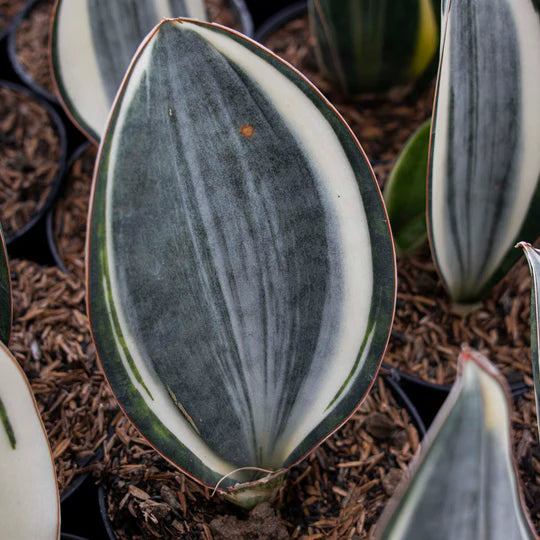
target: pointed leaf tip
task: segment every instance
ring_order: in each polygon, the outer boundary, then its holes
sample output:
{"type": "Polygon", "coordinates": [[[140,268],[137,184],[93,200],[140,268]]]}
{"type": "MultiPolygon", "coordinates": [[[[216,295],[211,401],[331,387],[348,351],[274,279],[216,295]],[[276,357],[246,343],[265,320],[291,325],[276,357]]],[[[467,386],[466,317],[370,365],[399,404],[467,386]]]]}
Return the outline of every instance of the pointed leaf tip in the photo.
{"type": "Polygon", "coordinates": [[[540,139],[540,106],[535,89],[540,86],[540,17],[536,0],[479,0],[472,2],[465,0],[446,1],[445,32],[442,43],[440,70],[434,109],[428,192],[428,224],[435,262],[446,286],[455,302],[470,303],[481,300],[506,273],[519,256],[512,248],[518,238],[534,242],[540,233],[540,222],[537,218],[540,195],[540,154],[538,150],[540,139]]]}
{"type": "Polygon", "coordinates": [[[517,245],[522,248],[527,259],[532,279],[531,296],[530,323],[531,331],[530,342],[536,405],[538,429],[540,435],[540,352],[540,330],[539,326],[540,314],[540,250],[525,242],[521,242],[517,245]]]}
{"type": "Polygon", "coordinates": [[[504,380],[493,365],[480,353],[466,348],[461,354],[459,360],[460,370],[455,384],[428,432],[413,465],[410,480],[402,485],[386,509],[377,528],[379,538],[402,540],[425,538],[436,540],[491,538],[489,540],[532,539],[534,535],[519,486],[512,451],[510,427],[510,413],[511,401],[504,380]]]}

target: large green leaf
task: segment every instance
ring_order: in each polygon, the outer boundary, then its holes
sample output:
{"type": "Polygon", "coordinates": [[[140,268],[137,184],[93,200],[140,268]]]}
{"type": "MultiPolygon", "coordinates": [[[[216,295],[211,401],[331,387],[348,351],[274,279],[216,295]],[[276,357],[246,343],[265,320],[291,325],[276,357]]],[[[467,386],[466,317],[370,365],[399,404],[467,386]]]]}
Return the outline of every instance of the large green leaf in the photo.
{"type": "Polygon", "coordinates": [[[58,0],[53,26],[52,45],[53,71],[64,106],[73,119],[94,140],[99,141],[105,128],[107,118],[118,89],[133,56],[144,37],[164,17],[188,17],[206,20],[203,0],[58,0]]]}
{"type": "MultiPolygon", "coordinates": [[[[116,396],[137,426],[159,451],[200,481],[213,485],[238,467],[258,467],[273,471],[291,466],[347,419],[370,389],[384,350],[393,314],[395,290],[395,263],[388,223],[373,172],[350,129],[317,90],[296,71],[262,47],[234,32],[205,23],[164,21],[141,48],[126,77],[101,146],[93,192],[89,250],[89,310],[98,352],[116,396]]],[[[221,488],[254,477],[239,471],[222,480],[221,488]]]]}
{"type": "Polygon", "coordinates": [[[23,372],[4,344],[0,343],[0,534],[0,538],[12,540],[26,540],[31,539],[54,540],[60,537],[60,506],[54,464],[46,434],[29,384],[23,372]]]}
{"type": "Polygon", "coordinates": [[[426,214],[426,188],[431,122],[428,120],[410,137],[397,159],[385,187],[384,196],[390,220],[397,249],[400,256],[406,256],[422,245],[427,241],[426,214]]]}
{"type": "Polygon", "coordinates": [[[308,5],[312,30],[315,37],[317,58],[321,71],[341,87],[343,92],[354,95],[363,92],[381,91],[417,80],[430,67],[436,55],[439,31],[437,2],[433,0],[401,0],[397,3],[386,0],[309,0],[308,5]]]}
{"type": "Polygon", "coordinates": [[[12,306],[11,283],[8,259],[3,231],[0,225],[0,339],[4,344],[8,345],[11,331],[12,321],[12,306]]]}
{"type": "Polygon", "coordinates": [[[540,83],[540,20],[536,0],[448,0],[446,4],[446,30],[442,45],[441,62],[435,108],[428,192],[428,228],[437,265],[452,297],[459,303],[474,302],[480,298],[503,276],[519,255],[513,247],[518,239],[534,241],[540,232],[539,210],[540,206],[540,102],[536,93],[540,83]]]}
{"type": "Polygon", "coordinates": [[[452,390],[423,441],[420,454],[416,459],[409,484],[398,489],[395,497],[389,504],[378,527],[379,537],[384,539],[475,540],[481,539],[498,540],[535,539],[524,508],[512,454],[509,395],[504,380],[486,358],[473,351],[466,351],[460,356],[458,377],[452,390]]]}
{"type": "Polygon", "coordinates": [[[540,349],[540,331],[539,324],[540,294],[540,250],[527,243],[519,243],[523,249],[527,258],[532,278],[531,301],[530,319],[531,327],[531,351],[536,402],[537,414],[537,419],[540,435],[540,357],[539,353],[540,349]]]}

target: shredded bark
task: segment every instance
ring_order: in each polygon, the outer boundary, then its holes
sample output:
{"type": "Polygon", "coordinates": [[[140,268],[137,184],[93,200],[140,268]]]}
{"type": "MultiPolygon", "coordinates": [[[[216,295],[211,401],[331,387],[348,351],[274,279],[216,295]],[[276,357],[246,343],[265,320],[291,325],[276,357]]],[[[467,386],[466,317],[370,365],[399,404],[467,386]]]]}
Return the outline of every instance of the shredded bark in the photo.
{"type": "Polygon", "coordinates": [[[502,372],[510,383],[528,381],[531,385],[532,367],[530,352],[530,301],[531,279],[526,261],[523,257],[480,305],[478,309],[466,314],[458,314],[453,311],[451,302],[436,271],[427,249],[410,259],[398,261],[398,295],[396,315],[389,346],[385,355],[387,363],[430,382],[451,385],[455,379],[458,356],[463,343],[473,347],[489,358],[502,372]]]}
{"type": "Polygon", "coordinates": [[[242,30],[240,22],[234,9],[231,8],[231,2],[224,0],[205,0],[205,4],[209,20],[237,30],[242,30]]]}
{"type": "MultiPolygon", "coordinates": [[[[418,433],[405,410],[398,407],[382,379],[378,378],[374,389],[361,407],[345,425],[290,472],[274,506],[281,528],[267,509],[261,511],[268,519],[269,535],[243,536],[238,538],[282,538],[283,526],[291,538],[313,539],[318,538],[338,539],[351,537],[370,538],[380,513],[400,480],[406,475],[408,465],[419,444],[418,433]]],[[[260,517],[247,516],[240,510],[216,496],[212,497],[209,489],[202,487],[172,467],[152,449],[120,412],[113,424],[115,430],[113,436],[103,444],[104,452],[100,477],[105,488],[109,516],[118,539],[153,538],[217,539],[226,538],[232,523],[241,523],[239,531],[252,531],[260,517]]]]}
{"type": "Polygon", "coordinates": [[[58,172],[61,149],[59,136],[46,109],[25,93],[5,88],[0,88],[0,212],[5,235],[11,235],[28,223],[44,207],[58,172]]]}
{"type": "Polygon", "coordinates": [[[64,182],[64,189],[62,195],[58,200],[54,212],[54,237],[58,253],[68,272],[76,276],[80,281],[84,281],[85,275],[85,269],[84,260],[87,220],[92,179],[97,150],[95,146],[89,146],[73,164],[67,173],[64,182]]]}
{"type": "Polygon", "coordinates": [[[42,0],[35,5],[21,22],[16,32],[16,55],[22,66],[36,84],[42,87],[53,95],[55,91],[51,70],[49,43],[54,0],[42,0]]]}
{"type": "Polygon", "coordinates": [[[23,9],[24,5],[24,0],[0,0],[0,34],[8,28],[13,21],[16,15],[23,9]]]}
{"type": "Polygon", "coordinates": [[[81,282],[67,277],[56,268],[44,268],[32,262],[13,259],[10,263],[12,278],[14,318],[10,344],[10,349],[28,377],[44,422],[55,462],[60,492],[64,491],[78,474],[84,473],[96,452],[107,436],[107,426],[118,410],[108,385],[100,371],[96,369],[96,354],[91,338],[84,305],[85,289],[81,282]]]}

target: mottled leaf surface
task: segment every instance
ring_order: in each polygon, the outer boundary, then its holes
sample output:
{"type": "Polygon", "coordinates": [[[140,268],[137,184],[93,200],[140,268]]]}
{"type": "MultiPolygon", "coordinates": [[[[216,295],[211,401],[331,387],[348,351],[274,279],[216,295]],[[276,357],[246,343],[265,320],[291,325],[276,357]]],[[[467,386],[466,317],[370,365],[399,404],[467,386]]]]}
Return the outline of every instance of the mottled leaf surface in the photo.
{"type": "Polygon", "coordinates": [[[312,30],[315,37],[317,58],[321,70],[347,94],[380,91],[416,80],[427,70],[436,54],[439,31],[437,16],[439,8],[434,6],[433,0],[402,0],[398,3],[387,0],[309,0],[308,5],[312,30]]]}
{"type": "MultiPolygon", "coordinates": [[[[370,387],[387,340],[395,292],[393,251],[386,217],[372,171],[348,128],[308,81],[259,46],[241,36],[213,26],[186,22],[165,22],[140,52],[121,91],[99,158],[91,225],[89,279],[90,314],[98,351],[116,395],[135,423],[159,450],[185,470],[210,484],[238,467],[259,467],[274,470],[291,465],[340,425],[351,414],[370,387]]],[[[247,476],[240,474],[226,478],[223,487],[247,476]]]]}
{"type": "Polygon", "coordinates": [[[187,17],[207,20],[203,0],[59,0],[55,13],[52,42],[54,75],[64,104],[71,116],[94,140],[99,141],[105,128],[108,115],[119,87],[132,58],[143,39],[162,18],[187,17]]]}
{"type": "Polygon", "coordinates": [[[60,533],[60,509],[54,464],[46,434],[29,384],[19,365],[4,345],[0,343],[0,483],[2,487],[0,491],[0,538],[22,540],[32,539],[49,540],[56,540],[60,533]]]}
{"type": "Polygon", "coordinates": [[[540,345],[539,312],[540,306],[540,250],[527,243],[521,243],[520,245],[523,249],[527,258],[532,278],[530,319],[531,329],[531,352],[537,412],[537,420],[539,427],[539,435],[540,433],[540,355],[539,357],[540,345]]]}
{"type": "Polygon", "coordinates": [[[483,296],[496,281],[502,277],[518,256],[513,247],[518,239],[534,241],[540,232],[538,216],[540,205],[539,177],[540,173],[540,103],[537,97],[537,89],[540,85],[540,23],[538,9],[532,0],[454,0],[446,3],[446,34],[442,44],[441,64],[435,108],[429,186],[428,190],[429,212],[428,225],[437,266],[454,300],[458,302],[474,302],[483,296]]]}
{"type": "Polygon", "coordinates": [[[427,239],[426,216],[426,189],[431,121],[427,121],[412,135],[398,157],[385,186],[384,195],[388,213],[392,227],[394,238],[399,255],[406,256],[425,243],[427,239]]]}
{"type": "Polygon", "coordinates": [[[424,440],[408,485],[398,490],[396,498],[389,504],[379,529],[379,538],[388,539],[473,540],[484,538],[494,540],[531,539],[535,537],[530,526],[519,489],[516,468],[513,460],[510,432],[510,405],[500,375],[484,357],[472,351],[465,351],[460,358],[460,373],[453,388],[424,440]]]}

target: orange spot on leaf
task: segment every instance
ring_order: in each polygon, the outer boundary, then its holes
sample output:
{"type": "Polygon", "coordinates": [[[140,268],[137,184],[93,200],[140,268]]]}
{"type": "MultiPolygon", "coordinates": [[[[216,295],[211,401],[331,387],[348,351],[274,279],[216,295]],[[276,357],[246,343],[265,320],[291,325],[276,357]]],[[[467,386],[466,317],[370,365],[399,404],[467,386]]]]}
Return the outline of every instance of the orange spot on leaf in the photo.
{"type": "Polygon", "coordinates": [[[248,124],[246,124],[242,126],[240,130],[241,134],[246,137],[250,137],[253,135],[254,131],[254,127],[248,124]]]}

